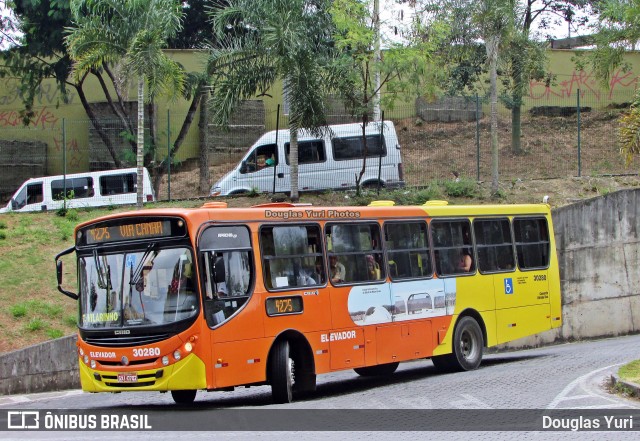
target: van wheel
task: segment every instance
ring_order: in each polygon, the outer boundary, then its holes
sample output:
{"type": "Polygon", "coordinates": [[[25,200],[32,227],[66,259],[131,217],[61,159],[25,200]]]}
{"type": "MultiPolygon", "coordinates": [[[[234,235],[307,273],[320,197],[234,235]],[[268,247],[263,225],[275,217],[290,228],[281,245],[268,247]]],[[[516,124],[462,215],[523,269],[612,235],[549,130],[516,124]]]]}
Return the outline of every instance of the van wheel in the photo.
{"type": "Polygon", "coordinates": [[[173,399],[175,403],[180,404],[190,404],[194,402],[196,396],[197,390],[172,390],[171,393],[173,399]]]}
{"type": "Polygon", "coordinates": [[[294,361],[290,356],[290,347],[288,341],[282,340],[277,342],[273,350],[269,365],[270,371],[270,379],[273,401],[278,404],[292,402],[293,396],[293,389],[295,382],[295,366],[294,361]]]}
{"type": "MultiPolygon", "coordinates": [[[[378,187],[378,181],[369,181],[363,184],[362,183],[362,187],[366,189],[377,189],[378,187]]],[[[379,188],[384,188],[384,183],[380,182],[379,186],[381,187],[379,188]]]]}
{"type": "Polygon", "coordinates": [[[432,357],[432,361],[435,367],[444,372],[463,371],[476,370],[481,364],[484,342],[482,331],[479,325],[475,319],[469,316],[465,316],[459,320],[456,326],[454,334],[452,353],[440,356],[432,357]]]}
{"type": "Polygon", "coordinates": [[[397,369],[400,363],[396,362],[395,363],[391,363],[359,368],[355,368],[354,370],[358,375],[367,377],[368,376],[387,376],[393,374],[397,369]]]}

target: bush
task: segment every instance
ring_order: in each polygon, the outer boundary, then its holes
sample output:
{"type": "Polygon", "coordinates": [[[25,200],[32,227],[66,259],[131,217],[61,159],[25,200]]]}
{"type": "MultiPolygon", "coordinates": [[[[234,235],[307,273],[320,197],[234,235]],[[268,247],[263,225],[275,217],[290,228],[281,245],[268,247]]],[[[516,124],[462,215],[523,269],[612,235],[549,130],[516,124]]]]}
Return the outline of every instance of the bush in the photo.
{"type": "Polygon", "coordinates": [[[456,181],[444,181],[445,192],[448,196],[453,197],[462,197],[473,198],[477,197],[479,193],[477,184],[474,180],[467,178],[462,178],[456,181]]]}

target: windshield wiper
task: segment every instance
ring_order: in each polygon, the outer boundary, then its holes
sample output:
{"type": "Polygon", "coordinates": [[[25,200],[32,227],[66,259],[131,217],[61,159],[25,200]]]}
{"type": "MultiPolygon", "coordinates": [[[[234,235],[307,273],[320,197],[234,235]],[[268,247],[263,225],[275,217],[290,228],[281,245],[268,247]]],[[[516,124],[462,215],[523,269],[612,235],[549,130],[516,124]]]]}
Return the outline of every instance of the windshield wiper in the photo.
{"type": "Polygon", "coordinates": [[[97,249],[94,249],[93,252],[94,263],[96,267],[98,278],[97,284],[99,288],[104,289],[108,289],[109,285],[109,269],[107,264],[105,269],[105,265],[100,263],[100,258],[98,255],[97,249]]]}
{"type": "Polygon", "coordinates": [[[136,285],[140,280],[142,276],[144,268],[144,264],[152,251],[152,249],[157,245],[154,243],[149,244],[142,257],[135,269],[131,274],[130,279],[130,285],[136,285]]]}

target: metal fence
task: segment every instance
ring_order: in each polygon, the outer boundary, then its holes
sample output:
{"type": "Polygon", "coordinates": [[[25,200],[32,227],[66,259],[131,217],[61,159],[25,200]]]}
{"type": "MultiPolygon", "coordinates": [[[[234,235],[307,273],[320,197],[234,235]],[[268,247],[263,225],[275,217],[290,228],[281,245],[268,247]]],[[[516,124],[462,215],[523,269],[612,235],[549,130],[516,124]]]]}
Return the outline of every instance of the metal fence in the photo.
{"type": "MultiPolygon", "coordinates": [[[[619,118],[633,100],[633,91],[603,92],[580,90],[554,92],[550,89],[538,89],[525,98],[521,111],[521,151],[513,152],[511,111],[501,103],[499,111],[499,175],[501,181],[638,173],[640,163],[637,159],[627,168],[619,152],[618,138],[619,118]]],[[[431,181],[451,179],[455,176],[476,180],[491,180],[491,151],[489,109],[488,103],[480,97],[446,97],[432,104],[420,99],[410,103],[398,103],[392,108],[385,109],[385,119],[393,122],[400,144],[406,186],[427,186],[431,181]]],[[[4,204],[27,178],[115,168],[135,166],[135,136],[120,121],[104,119],[99,121],[100,130],[88,120],[70,120],[41,115],[28,128],[4,118],[0,135],[0,199],[4,204]]],[[[196,118],[185,140],[170,163],[159,177],[155,166],[166,158],[179,131],[184,115],[160,114],[155,127],[155,150],[148,149],[150,134],[146,133],[148,167],[156,184],[157,200],[180,199],[208,196],[209,188],[226,173],[239,166],[239,162],[260,136],[276,128],[287,129],[287,117],[279,108],[265,108],[263,102],[254,102],[235,114],[228,129],[207,124],[206,137],[201,136],[196,118]],[[201,145],[205,145],[206,160],[202,154],[201,145]],[[200,166],[205,159],[208,166],[200,166]]],[[[329,123],[336,124],[358,121],[338,109],[330,112],[329,123]]],[[[378,162],[367,160],[371,167],[378,162]]],[[[316,160],[322,162],[321,152],[316,160]]]]}

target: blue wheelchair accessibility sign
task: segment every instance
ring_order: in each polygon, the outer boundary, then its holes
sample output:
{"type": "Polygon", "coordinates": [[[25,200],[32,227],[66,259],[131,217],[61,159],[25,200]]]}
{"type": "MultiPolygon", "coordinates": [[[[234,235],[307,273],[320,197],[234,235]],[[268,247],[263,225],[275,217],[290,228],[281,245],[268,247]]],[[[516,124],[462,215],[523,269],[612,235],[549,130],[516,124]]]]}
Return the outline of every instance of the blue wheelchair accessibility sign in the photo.
{"type": "Polygon", "coordinates": [[[504,284],[505,294],[513,294],[514,291],[513,288],[512,278],[505,278],[504,280],[504,284]]]}

